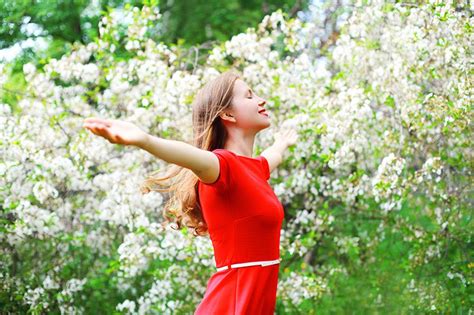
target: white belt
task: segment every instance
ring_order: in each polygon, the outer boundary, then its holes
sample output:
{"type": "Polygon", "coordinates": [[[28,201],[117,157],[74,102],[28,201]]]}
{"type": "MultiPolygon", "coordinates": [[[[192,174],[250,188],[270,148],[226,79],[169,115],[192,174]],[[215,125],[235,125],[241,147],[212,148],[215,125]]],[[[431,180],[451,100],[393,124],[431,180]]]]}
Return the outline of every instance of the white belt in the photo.
{"type": "MultiPolygon", "coordinates": [[[[261,261],[256,261],[252,262],[240,263],[230,265],[232,269],[233,268],[237,268],[241,267],[258,265],[265,266],[276,264],[278,264],[282,259],[280,258],[275,260],[261,261]]],[[[216,267],[217,269],[217,271],[225,270],[229,268],[229,266],[224,266],[222,267],[216,267]]]]}

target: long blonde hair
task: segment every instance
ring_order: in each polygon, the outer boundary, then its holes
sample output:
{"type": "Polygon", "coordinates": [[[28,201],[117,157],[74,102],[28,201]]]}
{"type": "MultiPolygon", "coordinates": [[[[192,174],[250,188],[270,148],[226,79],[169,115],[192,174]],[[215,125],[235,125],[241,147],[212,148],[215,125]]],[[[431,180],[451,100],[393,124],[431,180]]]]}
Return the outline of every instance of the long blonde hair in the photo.
{"type": "MultiPolygon", "coordinates": [[[[163,213],[165,220],[162,225],[174,222],[176,229],[171,225],[173,229],[180,230],[183,224],[189,228],[193,229],[193,236],[208,236],[208,228],[204,218],[198,196],[198,177],[190,170],[175,164],[171,164],[168,174],[163,177],[148,176],[141,187],[142,195],[151,191],[170,192],[170,197],[164,206],[163,213]],[[166,179],[177,178],[174,182],[168,185],[162,184],[166,179]],[[156,188],[154,185],[169,186],[169,188],[156,188]]],[[[206,84],[196,95],[192,105],[193,145],[198,148],[210,151],[219,148],[223,148],[228,135],[223,123],[219,116],[223,110],[231,108],[234,83],[241,75],[233,69],[221,74],[206,84]]]]}

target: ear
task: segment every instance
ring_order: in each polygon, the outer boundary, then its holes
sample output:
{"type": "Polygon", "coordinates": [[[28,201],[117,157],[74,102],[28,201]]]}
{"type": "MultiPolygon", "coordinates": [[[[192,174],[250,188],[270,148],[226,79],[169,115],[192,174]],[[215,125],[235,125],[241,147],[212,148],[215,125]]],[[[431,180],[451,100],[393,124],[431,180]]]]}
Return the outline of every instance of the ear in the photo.
{"type": "Polygon", "coordinates": [[[235,119],[233,114],[229,112],[225,111],[226,112],[222,112],[219,116],[222,120],[224,120],[232,122],[236,122],[236,119],[235,119]]]}

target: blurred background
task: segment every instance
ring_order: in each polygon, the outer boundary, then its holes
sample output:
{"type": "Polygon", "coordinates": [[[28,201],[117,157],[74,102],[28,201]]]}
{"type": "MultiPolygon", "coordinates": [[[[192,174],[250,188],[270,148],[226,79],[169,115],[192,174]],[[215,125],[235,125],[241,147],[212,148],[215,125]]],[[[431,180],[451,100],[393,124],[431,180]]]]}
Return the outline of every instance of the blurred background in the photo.
{"type": "Polygon", "coordinates": [[[312,20],[314,14],[322,14],[326,25],[331,30],[335,30],[337,19],[344,11],[348,12],[351,8],[342,0],[332,1],[304,0],[293,1],[289,0],[256,1],[242,0],[221,1],[217,0],[170,0],[160,1],[156,0],[144,1],[136,0],[126,1],[104,0],[77,1],[47,0],[34,1],[20,0],[5,0],[0,2],[0,61],[11,61],[16,58],[20,64],[39,58],[58,57],[69,51],[74,42],[85,44],[92,42],[98,35],[98,23],[101,16],[109,10],[132,6],[141,8],[144,4],[157,7],[163,16],[154,28],[152,39],[169,45],[178,43],[188,47],[207,42],[228,40],[231,36],[244,32],[248,27],[252,27],[265,16],[280,8],[291,18],[298,17],[304,20],[312,20]]]}
{"type": "Polygon", "coordinates": [[[112,145],[81,127],[85,117],[95,116],[129,120],[155,136],[186,141],[192,139],[191,106],[196,90],[219,73],[234,68],[241,70],[246,83],[267,100],[273,125],[257,135],[256,154],[272,144],[274,132],[287,126],[298,130],[299,142],[288,151],[283,163],[271,175],[269,182],[286,210],[281,236],[281,263],[276,314],[472,314],[473,248],[472,244],[473,88],[472,73],[473,1],[428,0],[424,1],[315,0],[301,1],[176,0],[106,1],[0,0],[0,314],[191,314],[203,296],[209,276],[213,273],[213,252],[209,238],[193,238],[187,229],[176,231],[160,226],[166,193],[138,194],[144,178],[154,171],[165,169],[166,163],[139,149],[112,145]]]}
{"type": "MultiPolygon", "coordinates": [[[[101,17],[113,11],[118,14],[125,9],[133,7],[141,8],[145,5],[159,9],[161,17],[155,25],[148,26],[147,37],[158,43],[162,42],[169,47],[178,47],[188,49],[189,53],[199,50],[199,64],[204,62],[214,46],[226,41],[234,35],[245,32],[249,27],[255,27],[262,18],[280,9],[290,18],[297,18],[304,21],[318,22],[319,30],[326,30],[315,38],[316,45],[320,47],[329,47],[337,38],[340,23],[347,18],[352,10],[351,1],[343,0],[278,0],[264,1],[232,0],[228,1],[210,0],[132,0],[128,1],[108,0],[42,0],[38,1],[18,0],[1,0],[0,5],[0,63],[9,63],[10,79],[0,92],[0,96],[5,102],[16,103],[16,98],[24,86],[23,65],[30,62],[40,68],[52,58],[58,59],[72,50],[74,43],[86,45],[98,38],[99,22],[101,17]]],[[[124,26],[131,21],[123,20],[124,26]]],[[[115,55],[120,56],[120,50],[115,55]]]]}

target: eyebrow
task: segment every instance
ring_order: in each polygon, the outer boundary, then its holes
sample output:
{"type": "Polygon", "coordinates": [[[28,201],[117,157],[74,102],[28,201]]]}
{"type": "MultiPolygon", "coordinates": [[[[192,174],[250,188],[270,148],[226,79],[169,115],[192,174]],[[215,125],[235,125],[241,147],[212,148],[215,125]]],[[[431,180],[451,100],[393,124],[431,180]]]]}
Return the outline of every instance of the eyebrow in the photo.
{"type": "Polygon", "coordinates": [[[246,91],[249,92],[253,93],[250,88],[246,91]]]}

